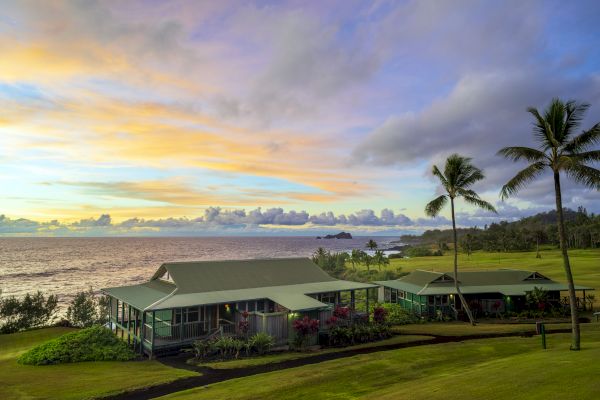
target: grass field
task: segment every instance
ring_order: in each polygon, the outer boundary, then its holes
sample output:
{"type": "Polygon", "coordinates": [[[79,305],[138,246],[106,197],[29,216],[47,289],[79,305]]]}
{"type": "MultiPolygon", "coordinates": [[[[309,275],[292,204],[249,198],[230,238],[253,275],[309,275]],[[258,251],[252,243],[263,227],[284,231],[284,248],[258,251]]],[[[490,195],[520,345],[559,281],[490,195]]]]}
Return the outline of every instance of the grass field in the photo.
{"type": "Polygon", "coordinates": [[[433,336],[415,335],[405,334],[407,335],[399,335],[385,340],[340,348],[332,348],[315,351],[301,352],[286,352],[270,354],[258,357],[242,358],[235,360],[207,362],[203,363],[192,363],[200,366],[204,366],[216,369],[233,369],[261,365],[308,357],[318,354],[332,353],[356,349],[372,348],[382,346],[420,341],[433,339],[433,336]]]}
{"type": "Polygon", "coordinates": [[[539,337],[524,338],[518,337],[473,340],[464,342],[429,345],[368,354],[238,379],[177,393],[162,398],[183,400],[200,399],[305,399],[309,398],[348,399],[488,399],[492,400],[509,399],[600,399],[600,362],[600,323],[583,325],[583,349],[578,352],[569,352],[569,334],[548,335],[548,350],[542,350],[539,337]]]}
{"type": "MultiPolygon", "coordinates": [[[[396,326],[392,327],[393,332],[403,335],[424,335],[447,336],[470,336],[503,333],[534,333],[536,328],[534,323],[526,324],[479,323],[475,326],[465,322],[432,322],[423,324],[415,324],[396,326]]],[[[546,323],[546,329],[571,329],[571,323],[546,323]]]]}
{"type": "Polygon", "coordinates": [[[8,335],[0,335],[0,399],[4,400],[21,399],[84,399],[118,392],[128,389],[147,386],[197,374],[189,371],[171,368],[154,361],[108,362],[91,362],[46,366],[29,366],[17,364],[16,358],[30,348],[45,341],[59,336],[72,330],[68,328],[49,328],[8,335]]]}
{"type": "MultiPolygon", "coordinates": [[[[560,282],[566,282],[565,276],[562,264],[562,258],[559,250],[541,250],[542,259],[535,259],[535,252],[517,252],[503,253],[475,252],[470,256],[459,252],[459,270],[479,270],[505,268],[534,270],[560,282]]],[[[598,292],[600,288],[600,249],[588,249],[586,250],[573,250],[569,251],[571,264],[576,284],[594,287],[598,292]]],[[[433,257],[418,257],[407,259],[390,259],[390,264],[387,268],[393,270],[399,267],[406,273],[417,269],[432,270],[448,272],[452,271],[453,265],[453,255],[452,251],[447,251],[444,256],[433,257]]],[[[597,296],[600,297],[600,291],[597,296]]]]}

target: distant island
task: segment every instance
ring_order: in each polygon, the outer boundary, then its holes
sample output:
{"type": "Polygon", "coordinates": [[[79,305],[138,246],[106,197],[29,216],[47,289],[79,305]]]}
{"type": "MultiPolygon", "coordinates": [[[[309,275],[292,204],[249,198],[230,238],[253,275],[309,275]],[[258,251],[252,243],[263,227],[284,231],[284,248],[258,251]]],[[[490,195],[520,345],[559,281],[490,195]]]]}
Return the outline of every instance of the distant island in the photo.
{"type": "Polygon", "coordinates": [[[344,232],[340,232],[340,233],[333,235],[327,235],[323,237],[318,236],[317,239],[352,239],[352,235],[350,233],[344,232]]]}

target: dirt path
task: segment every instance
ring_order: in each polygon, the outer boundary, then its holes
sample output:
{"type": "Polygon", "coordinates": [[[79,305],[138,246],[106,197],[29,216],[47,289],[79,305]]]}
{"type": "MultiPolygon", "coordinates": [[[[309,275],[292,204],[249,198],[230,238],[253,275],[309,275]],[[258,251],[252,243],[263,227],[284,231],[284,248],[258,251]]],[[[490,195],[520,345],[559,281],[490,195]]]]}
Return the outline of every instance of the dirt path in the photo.
{"type": "MultiPolygon", "coordinates": [[[[364,354],[426,345],[457,342],[480,339],[506,337],[531,337],[534,333],[512,332],[510,333],[488,334],[464,336],[438,336],[430,335],[434,339],[422,340],[413,342],[401,343],[358,349],[351,349],[343,351],[322,354],[262,365],[232,369],[214,369],[206,367],[199,367],[186,364],[186,360],[190,358],[189,354],[183,354],[158,360],[162,363],[172,367],[199,372],[203,375],[179,379],[172,382],[120,393],[118,394],[101,398],[107,400],[146,400],[189,389],[225,381],[231,379],[249,376],[263,373],[281,370],[364,354]]],[[[570,329],[547,330],[547,333],[569,333],[570,329]]]]}

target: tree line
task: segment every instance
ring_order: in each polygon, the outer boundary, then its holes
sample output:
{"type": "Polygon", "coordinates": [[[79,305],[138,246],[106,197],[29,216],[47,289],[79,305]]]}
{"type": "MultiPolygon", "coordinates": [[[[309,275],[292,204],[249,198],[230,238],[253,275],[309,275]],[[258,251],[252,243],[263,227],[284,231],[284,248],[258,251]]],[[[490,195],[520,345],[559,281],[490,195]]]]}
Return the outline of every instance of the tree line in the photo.
{"type": "MultiPolygon", "coordinates": [[[[557,216],[556,211],[552,210],[512,222],[502,221],[482,227],[456,228],[457,233],[459,249],[468,254],[477,250],[500,252],[538,250],[541,245],[559,247],[560,241],[556,224],[557,216]]],[[[584,208],[580,206],[577,210],[563,209],[565,224],[566,240],[569,248],[600,248],[600,216],[589,212],[584,208]]],[[[442,246],[452,241],[453,229],[440,230],[426,230],[422,235],[402,235],[401,241],[408,244],[417,245],[433,245],[442,246]]]]}

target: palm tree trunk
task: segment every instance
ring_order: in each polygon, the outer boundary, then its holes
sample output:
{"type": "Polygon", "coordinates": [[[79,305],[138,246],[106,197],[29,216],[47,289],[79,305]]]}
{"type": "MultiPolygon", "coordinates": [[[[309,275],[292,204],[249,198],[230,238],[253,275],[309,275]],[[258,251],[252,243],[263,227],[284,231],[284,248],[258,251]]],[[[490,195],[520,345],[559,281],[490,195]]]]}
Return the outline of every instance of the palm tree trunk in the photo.
{"type": "Polygon", "coordinates": [[[450,197],[451,204],[452,222],[453,233],[454,253],[454,281],[455,289],[460,300],[463,308],[467,315],[471,324],[475,327],[475,321],[468,305],[459,287],[458,278],[458,255],[457,238],[457,234],[455,220],[454,198],[450,197]]]}
{"type": "Polygon", "coordinates": [[[554,174],[555,192],[560,246],[563,258],[564,267],[569,289],[569,297],[572,326],[572,339],[571,350],[580,350],[580,330],[577,310],[575,286],[571,270],[566,242],[562,203],[561,193],[560,178],[559,173],[555,171],[554,174]]]}

